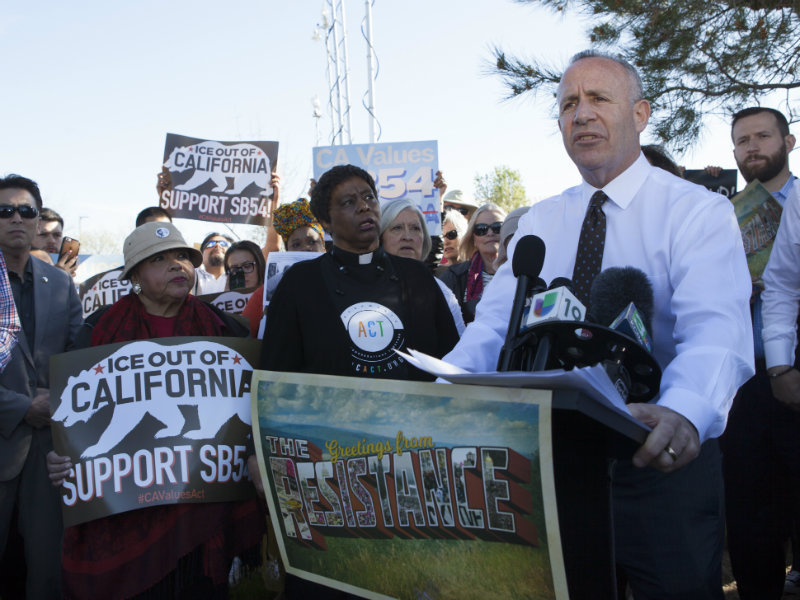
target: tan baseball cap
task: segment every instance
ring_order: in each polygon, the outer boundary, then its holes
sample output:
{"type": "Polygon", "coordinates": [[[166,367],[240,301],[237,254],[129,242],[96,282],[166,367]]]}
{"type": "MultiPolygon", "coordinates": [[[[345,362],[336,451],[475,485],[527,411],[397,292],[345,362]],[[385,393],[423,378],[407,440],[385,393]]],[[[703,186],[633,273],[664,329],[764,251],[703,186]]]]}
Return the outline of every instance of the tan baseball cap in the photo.
{"type": "Polygon", "coordinates": [[[199,267],[203,262],[202,254],[196,249],[188,245],[179,231],[171,222],[148,222],[136,228],[125,240],[123,250],[125,265],[123,271],[117,279],[126,280],[132,269],[142,261],[161,252],[176,249],[182,249],[186,250],[192,263],[195,268],[199,267]]]}

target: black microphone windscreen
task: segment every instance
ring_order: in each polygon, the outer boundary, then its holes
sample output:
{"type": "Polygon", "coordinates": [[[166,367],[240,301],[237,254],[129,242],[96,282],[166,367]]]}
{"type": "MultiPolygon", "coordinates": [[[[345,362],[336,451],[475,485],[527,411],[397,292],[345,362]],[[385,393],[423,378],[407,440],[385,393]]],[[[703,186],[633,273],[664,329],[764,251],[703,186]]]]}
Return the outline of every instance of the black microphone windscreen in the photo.
{"type": "Polygon", "coordinates": [[[591,287],[589,300],[590,306],[586,319],[598,324],[607,326],[632,302],[640,314],[647,330],[652,332],[651,325],[654,308],[653,289],[645,273],[634,267],[611,267],[603,271],[596,276],[591,287]]]}
{"type": "Polygon", "coordinates": [[[542,239],[534,235],[525,235],[517,243],[512,261],[512,268],[514,276],[527,275],[531,280],[539,276],[544,262],[545,254],[545,245],[542,239]]]}
{"type": "Polygon", "coordinates": [[[564,277],[555,277],[551,282],[548,290],[552,290],[560,287],[564,287],[574,293],[573,287],[573,283],[571,279],[564,277]]]}

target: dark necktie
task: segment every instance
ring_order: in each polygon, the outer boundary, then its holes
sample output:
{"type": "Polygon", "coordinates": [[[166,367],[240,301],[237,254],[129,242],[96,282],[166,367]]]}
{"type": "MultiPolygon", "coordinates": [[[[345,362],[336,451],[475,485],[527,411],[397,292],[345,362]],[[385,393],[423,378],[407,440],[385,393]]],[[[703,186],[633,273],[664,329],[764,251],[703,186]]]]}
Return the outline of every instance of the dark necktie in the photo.
{"type": "Polygon", "coordinates": [[[606,218],[601,206],[609,197],[602,191],[597,191],[592,196],[582,226],[576,256],[576,260],[572,278],[574,293],[581,302],[588,307],[589,294],[593,280],[601,270],[602,259],[606,234],[606,218]]]}

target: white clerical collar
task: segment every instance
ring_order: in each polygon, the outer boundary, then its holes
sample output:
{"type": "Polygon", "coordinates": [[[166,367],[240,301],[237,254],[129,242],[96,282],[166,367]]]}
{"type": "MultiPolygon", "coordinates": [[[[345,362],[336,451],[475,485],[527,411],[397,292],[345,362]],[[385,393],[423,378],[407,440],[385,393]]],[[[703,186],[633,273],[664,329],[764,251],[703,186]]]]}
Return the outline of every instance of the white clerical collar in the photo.
{"type": "MultiPolygon", "coordinates": [[[[644,184],[652,167],[641,151],[638,159],[618,176],[601,189],[620,208],[625,209],[632,201],[635,195],[644,184]]],[[[591,196],[598,190],[583,180],[582,185],[582,195],[587,205],[591,196]]]]}
{"type": "Polygon", "coordinates": [[[358,261],[360,265],[371,264],[373,257],[374,252],[368,252],[370,253],[362,254],[358,255],[358,261]]]}

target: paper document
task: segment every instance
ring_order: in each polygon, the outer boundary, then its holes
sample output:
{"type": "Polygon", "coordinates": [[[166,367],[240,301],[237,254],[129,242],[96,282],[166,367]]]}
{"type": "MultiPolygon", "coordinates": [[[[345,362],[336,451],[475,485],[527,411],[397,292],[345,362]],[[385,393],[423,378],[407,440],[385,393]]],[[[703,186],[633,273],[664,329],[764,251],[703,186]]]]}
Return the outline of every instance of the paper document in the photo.
{"type": "Polygon", "coordinates": [[[633,419],[621,396],[602,367],[598,365],[565,371],[561,369],[536,372],[524,372],[520,371],[472,373],[454,365],[410,348],[407,353],[394,350],[414,366],[449,382],[461,384],[542,389],[561,389],[578,390],[599,403],[626,414],[633,419]]]}

